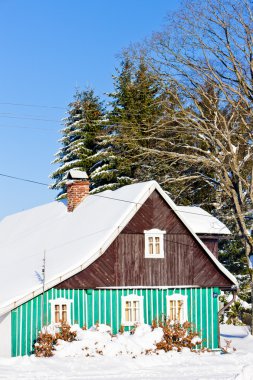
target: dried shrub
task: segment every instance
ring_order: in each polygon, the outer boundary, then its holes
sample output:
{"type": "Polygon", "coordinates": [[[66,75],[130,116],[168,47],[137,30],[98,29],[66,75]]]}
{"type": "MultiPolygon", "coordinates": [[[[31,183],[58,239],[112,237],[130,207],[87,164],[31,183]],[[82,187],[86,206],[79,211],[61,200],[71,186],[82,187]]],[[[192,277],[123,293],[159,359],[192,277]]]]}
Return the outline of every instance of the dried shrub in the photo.
{"type": "Polygon", "coordinates": [[[44,333],[40,332],[35,344],[34,345],[34,352],[36,357],[49,357],[53,356],[54,344],[56,343],[56,339],[52,334],[48,333],[44,333]]]}
{"type": "Polygon", "coordinates": [[[232,340],[225,339],[225,346],[221,347],[221,353],[225,354],[235,352],[236,350],[236,348],[234,347],[232,347],[232,340]]]}
{"type": "Polygon", "coordinates": [[[60,339],[68,342],[72,342],[77,339],[76,338],[77,334],[76,331],[71,331],[71,327],[69,324],[65,322],[61,322],[61,326],[60,324],[59,329],[60,330],[57,334],[56,332],[56,339],[60,339]]]}
{"type": "Polygon", "coordinates": [[[48,332],[47,333],[47,328],[42,328],[45,330],[42,332],[40,332],[38,337],[34,345],[34,352],[36,357],[49,357],[53,356],[53,351],[55,350],[54,346],[57,342],[58,338],[59,339],[69,342],[76,340],[77,333],[75,331],[71,331],[71,326],[64,322],[60,322],[62,323],[58,326],[57,324],[58,329],[59,327],[59,332],[52,334],[48,332]]]}
{"type": "MultiPolygon", "coordinates": [[[[163,329],[164,335],[162,341],[156,344],[157,350],[163,350],[166,352],[173,350],[179,352],[186,347],[192,350],[202,341],[199,337],[199,333],[192,330],[192,324],[186,321],[182,324],[168,320],[164,321],[160,321],[158,325],[163,329]]],[[[153,323],[152,326],[153,328],[157,327],[157,323],[153,323]]]]}

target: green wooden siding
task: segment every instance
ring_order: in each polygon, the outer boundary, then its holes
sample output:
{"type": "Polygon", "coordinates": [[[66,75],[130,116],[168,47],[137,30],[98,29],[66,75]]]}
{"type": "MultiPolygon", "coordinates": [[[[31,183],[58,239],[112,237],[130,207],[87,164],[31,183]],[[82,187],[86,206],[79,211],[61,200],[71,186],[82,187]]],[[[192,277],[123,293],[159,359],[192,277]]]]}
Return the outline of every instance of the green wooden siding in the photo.
{"type": "MultiPolygon", "coordinates": [[[[121,323],[121,296],[125,296],[133,293],[139,295],[143,296],[143,309],[144,323],[151,324],[153,320],[161,319],[166,313],[166,296],[176,293],[187,295],[188,309],[188,320],[193,323],[195,330],[200,332],[203,341],[202,346],[212,349],[218,348],[218,296],[220,292],[218,288],[186,288],[164,289],[103,289],[89,290],[55,289],[53,288],[44,293],[44,324],[49,324],[51,321],[51,309],[50,300],[58,298],[64,298],[74,300],[71,304],[71,323],[78,323],[81,327],[85,325],[88,329],[97,322],[101,323],[105,323],[112,326],[113,333],[118,333],[121,323]]],[[[42,325],[42,294],[18,307],[12,311],[12,356],[27,355],[31,354],[34,342],[42,325]]],[[[124,329],[128,330],[129,326],[124,329]]]]}

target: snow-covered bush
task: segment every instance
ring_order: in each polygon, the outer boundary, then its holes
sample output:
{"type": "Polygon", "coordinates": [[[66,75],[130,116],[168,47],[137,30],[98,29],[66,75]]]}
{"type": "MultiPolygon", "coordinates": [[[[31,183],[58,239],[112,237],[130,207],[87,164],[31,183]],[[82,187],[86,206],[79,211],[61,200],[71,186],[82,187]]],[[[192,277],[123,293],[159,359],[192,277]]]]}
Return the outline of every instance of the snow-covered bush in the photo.
{"type": "Polygon", "coordinates": [[[50,333],[44,332],[40,332],[35,344],[34,345],[34,352],[36,357],[49,357],[53,356],[54,345],[56,342],[56,338],[50,333]]]}
{"type": "Polygon", "coordinates": [[[53,356],[53,351],[55,350],[55,346],[58,340],[66,341],[67,342],[72,342],[76,340],[77,334],[75,327],[77,325],[71,326],[64,322],[59,323],[54,323],[43,327],[34,345],[34,350],[35,356],[40,357],[49,357],[53,356]]]}
{"type": "Polygon", "coordinates": [[[36,344],[38,354],[35,356],[52,356],[53,354],[59,357],[92,357],[101,355],[111,357],[123,355],[127,355],[134,358],[141,355],[155,354],[159,354],[172,349],[180,351],[184,348],[191,349],[201,342],[197,333],[193,333],[189,328],[190,324],[188,323],[181,326],[177,323],[173,324],[160,323],[160,325],[152,325],[142,324],[137,326],[131,331],[122,331],[115,335],[112,334],[111,327],[104,324],[97,324],[88,329],[82,329],[77,325],[69,326],[65,324],[50,325],[43,329],[40,335],[47,335],[48,343],[46,348],[42,345],[38,346],[39,343],[45,343],[38,340],[36,344]],[[50,351],[50,355],[47,355],[48,350],[50,351]]]}
{"type": "Polygon", "coordinates": [[[59,332],[56,333],[56,339],[60,339],[64,341],[71,342],[75,340],[76,340],[77,333],[76,326],[78,325],[73,325],[72,327],[67,323],[66,322],[62,322],[59,327],[59,332]]]}
{"type": "Polygon", "coordinates": [[[157,350],[163,350],[166,352],[174,350],[174,351],[181,352],[185,348],[192,350],[199,344],[202,343],[198,333],[191,330],[192,325],[188,322],[184,322],[183,325],[176,321],[165,320],[164,322],[159,322],[159,325],[163,332],[163,337],[161,341],[156,344],[157,350]]]}

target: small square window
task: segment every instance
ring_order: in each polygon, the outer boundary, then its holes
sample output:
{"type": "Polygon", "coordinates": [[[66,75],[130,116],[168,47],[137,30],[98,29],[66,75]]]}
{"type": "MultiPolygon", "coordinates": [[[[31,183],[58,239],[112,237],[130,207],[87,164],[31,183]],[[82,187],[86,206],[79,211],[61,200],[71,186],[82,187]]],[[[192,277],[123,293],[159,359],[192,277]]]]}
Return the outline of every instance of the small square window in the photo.
{"type": "Polygon", "coordinates": [[[166,297],[167,303],[167,318],[171,321],[176,321],[181,323],[181,324],[185,322],[187,319],[187,296],[186,296],[179,294],[174,294],[166,297]]]}
{"type": "Polygon", "coordinates": [[[70,316],[71,314],[70,310],[70,306],[73,301],[71,300],[66,299],[62,298],[60,298],[53,300],[49,301],[51,305],[51,322],[54,323],[66,322],[70,324],[71,320],[70,316]]]}
{"type": "Polygon", "coordinates": [[[145,257],[148,258],[163,258],[164,256],[164,236],[166,232],[158,229],[153,229],[151,230],[146,230],[144,231],[145,237],[145,257]]]}
{"type": "Polygon", "coordinates": [[[143,323],[143,296],[139,296],[134,294],[132,294],[128,296],[123,296],[121,297],[122,305],[122,322],[121,320],[122,325],[127,326],[133,326],[137,324],[143,323]]]}

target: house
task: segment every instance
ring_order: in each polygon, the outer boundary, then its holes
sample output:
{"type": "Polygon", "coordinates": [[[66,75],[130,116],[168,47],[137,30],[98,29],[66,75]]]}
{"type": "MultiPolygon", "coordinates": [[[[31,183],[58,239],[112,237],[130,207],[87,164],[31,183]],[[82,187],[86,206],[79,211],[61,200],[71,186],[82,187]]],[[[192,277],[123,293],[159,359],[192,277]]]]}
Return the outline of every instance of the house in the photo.
{"type": "Polygon", "coordinates": [[[68,190],[68,204],[54,202],[12,215],[0,221],[1,272],[0,281],[0,356],[14,356],[31,354],[34,341],[43,324],[64,320],[70,323],[77,323],[88,328],[97,322],[111,325],[115,334],[123,325],[126,330],[141,322],[151,324],[153,320],[165,317],[182,322],[188,319],[201,334],[204,346],[213,349],[218,348],[218,297],[222,289],[230,290],[237,285],[236,280],[217,259],[217,242],[219,237],[229,236],[229,231],[222,223],[200,208],[178,207],[155,181],[129,185],[113,191],[105,191],[99,194],[89,195],[89,183],[86,176],[73,169],[69,175],[68,190]],[[38,279],[41,275],[43,260],[45,265],[45,279],[44,288],[38,279]]]}

